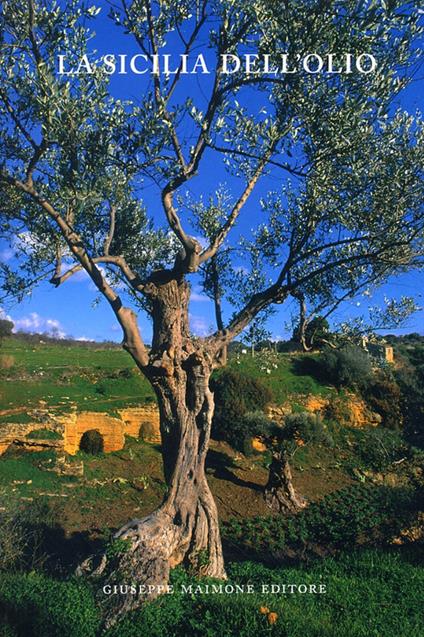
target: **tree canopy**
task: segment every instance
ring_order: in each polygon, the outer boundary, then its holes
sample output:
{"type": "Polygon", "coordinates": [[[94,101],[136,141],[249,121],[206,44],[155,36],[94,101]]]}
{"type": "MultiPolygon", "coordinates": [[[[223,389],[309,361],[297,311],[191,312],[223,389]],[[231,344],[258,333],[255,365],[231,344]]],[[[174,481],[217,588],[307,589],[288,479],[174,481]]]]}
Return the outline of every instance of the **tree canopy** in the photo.
{"type": "Polygon", "coordinates": [[[186,275],[202,271],[210,291],[210,268],[223,253],[233,269],[240,258],[239,250],[228,251],[232,228],[240,218],[257,183],[265,175],[276,177],[276,187],[263,196],[257,224],[243,239],[260,254],[262,277],[254,282],[244,268],[246,298],[234,306],[234,316],[217,324],[221,333],[226,327],[226,341],[235,336],[262,310],[300,292],[313,306],[325,307],[393,274],[422,265],[422,123],[420,117],[393,108],[393,100],[412,78],[418,59],[418,10],[414,2],[296,2],[283,4],[278,12],[267,2],[212,1],[158,2],[135,1],[111,6],[110,18],[148,59],[173,49],[191,56],[202,46],[215,65],[202,93],[188,94],[182,63],[175,75],[152,74],[144,94],[136,99],[114,98],[104,66],[93,64],[92,72],[61,76],[57,70],[58,56],[66,52],[68,68],[74,68],[89,49],[100,11],[79,1],[4,0],[0,14],[1,236],[23,239],[15,244],[20,270],[2,266],[4,291],[19,297],[45,275],[57,286],[83,267],[115,310],[124,286],[138,305],[150,310],[145,285],[153,271],[163,268],[186,275]],[[375,72],[268,74],[224,71],[222,55],[265,54],[277,65],[283,53],[293,58],[317,51],[323,55],[348,50],[353,56],[372,52],[378,63],[375,72]],[[217,160],[237,183],[223,202],[209,167],[217,160]],[[201,183],[208,203],[196,200],[197,228],[193,221],[193,202],[184,191],[190,180],[201,183]],[[144,201],[144,192],[153,182],[159,195],[153,211],[144,201]],[[203,204],[203,226],[197,213],[203,204]]]}

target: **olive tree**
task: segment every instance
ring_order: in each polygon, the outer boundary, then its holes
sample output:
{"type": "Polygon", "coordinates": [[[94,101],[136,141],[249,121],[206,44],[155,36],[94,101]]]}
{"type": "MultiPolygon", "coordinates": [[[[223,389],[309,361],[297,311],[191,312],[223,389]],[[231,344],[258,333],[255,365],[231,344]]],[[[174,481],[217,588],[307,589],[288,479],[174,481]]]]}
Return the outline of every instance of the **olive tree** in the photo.
{"type": "MultiPolygon", "coordinates": [[[[226,346],[262,313],[301,292],[307,298],[336,299],[369,279],[378,280],[422,264],[422,128],[419,118],[394,109],[392,103],[415,71],[418,9],[413,2],[337,0],[273,4],[264,0],[123,0],[108,4],[113,25],[151,64],[170,47],[197,60],[199,50],[207,51],[214,64],[209,76],[198,66],[202,91],[194,90],[195,78],[187,79],[183,57],[175,73],[154,73],[140,98],[116,99],[110,89],[105,64],[87,64],[93,32],[104,13],[77,0],[3,0],[0,10],[0,168],[1,236],[13,239],[19,268],[2,266],[4,293],[19,299],[44,276],[59,287],[83,269],[112,310],[123,332],[123,345],[155,390],[160,412],[164,473],[168,488],[162,506],[147,517],[131,521],[115,534],[128,545],[128,550],[84,565],[113,582],[118,572],[151,587],[147,596],[155,596],[174,565],[185,562],[207,576],[226,577],[216,507],[204,471],[214,405],[209,383],[211,372],[224,363],[226,346]],[[231,244],[235,224],[250,207],[252,193],[266,183],[265,176],[273,176],[273,189],[262,196],[261,222],[248,239],[260,250],[267,275],[263,284],[210,337],[193,338],[189,323],[190,282],[231,244]],[[228,169],[231,199],[206,241],[200,241],[191,222],[192,201],[185,204],[187,183],[199,184],[208,197],[218,189],[210,162],[217,166],[216,180],[228,169]],[[292,67],[307,54],[349,51],[353,59],[364,53],[376,56],[377,68],[353,68],[331,73],[292,67]],[[226,55],[243,55],[247,50],[281,68],[282,53],[291,59],[287,73],[228,68],[226,55]],[[151,347],[145,346],[138,321],[139,312],[146,312],[154,327],[151,347]],[[153,185],[158,195],[154,206],[143,190],[153,185]],[[57,72],[58,55],[66,55],[66,74],[57,72]]],[[[106,602],[108,622],[141,603],[142,596],[110,596],[106,602]]]]}
{"type": "Polygon", "coordinates": [[[294,488],[290,464],[294,455],[299,448],[311,443],[326,444],[331,444],[332,440],[321,420],[319,415],[303,412],[301,413],[287,415],[282,426],[271,424],[266,432],[260,434],[261,439],[271,453],[271,460],[268,479],[264,492],[264,497],[267,504],[273,511],[280,513],[295,513],[307,505],[306,501],[294,488]]]}

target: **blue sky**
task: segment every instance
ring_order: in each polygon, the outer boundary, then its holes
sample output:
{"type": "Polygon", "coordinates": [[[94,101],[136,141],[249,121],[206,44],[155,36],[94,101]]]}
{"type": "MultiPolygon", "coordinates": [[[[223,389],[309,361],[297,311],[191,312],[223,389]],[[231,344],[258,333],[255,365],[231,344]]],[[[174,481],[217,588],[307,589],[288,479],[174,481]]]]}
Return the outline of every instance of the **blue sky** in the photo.
{"type": "MultiPolygon", "coordinates": [[[[84,273],[79,273],[57,289],[46,282],[41,283],[36,290],[21,303],[4,306],[4,312],[11,317],[18,329],[41,332],[54,330],[63,335],[71,335],[76,338],[99,340],[121,340],[121,335],[112,311],[105,302],[95,303],[97,296],[92,283],[84,273]]],[[[384,296],[396,297],[414,295],[419,305],[423,304],[420,294],[424,287],[423,273],[411,272],[388,282],[384,287],[374,292],[372,298],[359,297],[344,305],[332,319],[338,322],[365,312],[368,304],[376,305],[382,303],[384,296]]],[[[92,42],[100,54],[111,53],[138,53],[136,45],[109,21],[104,8],[96,20],[96,37],[92,42]]],[[[194,282],[190,311],[193,331],[201,336],[214,329],[213,305],[194,282]]],[[[144,76],[120,76],[114,75],[111,80],[111,90],[116,96],[136,99],[147,90],[149,80],[144,76]]],[[[276,189],[279,180],[270,176],[262,179],[255,193],[251,198],[243,213],[244,217],[241,228],[255,226],[260,215],[259,200],[269,189],[276,189]]],[[[278,312],[271,317],[268,326],[274,337],[288,337],[287,328],[291,314],[295,309],[294,303],[277,306],[278,312]]],[[[414,82],[398,99],[398,104],[410,112],[422,107],[423,80],[414,82]]],[[[183,80],[180,90],[182,94],[189,91],[201,102],[207,91],[210,78],[197,75],[183,80]]],[[[237,192],[240,187],[236,180],[231,178],[206,155],[206,169],[211,176],[211,189],[225,178],[230,187],[237,192]]],[[[400,332],[417,331],[424,334],[424,310],[412,316],[400,332]]],[[[158,192],[152,185],[146,189],[144,196],[148,209],[158,209],[158,192]]],[[[0,243],[0,258],[6,262],[13,262],[13,253],[10,246],[0,243]]],[[[193,179],[187,189],[197,196],[202,193],[204,181],[193,179]]],[[[141,325],[145,340],[149,342],[151,335],[150,323],[141,315],[141,325]]],[[[258,111],[264,104],[258,100],[256,104],[258,111]]],[[[229,308],[224,303],[224,310],[229,317],[229,308]]],[[[261,100],[267,97],[262,94],[261,100]]]]}

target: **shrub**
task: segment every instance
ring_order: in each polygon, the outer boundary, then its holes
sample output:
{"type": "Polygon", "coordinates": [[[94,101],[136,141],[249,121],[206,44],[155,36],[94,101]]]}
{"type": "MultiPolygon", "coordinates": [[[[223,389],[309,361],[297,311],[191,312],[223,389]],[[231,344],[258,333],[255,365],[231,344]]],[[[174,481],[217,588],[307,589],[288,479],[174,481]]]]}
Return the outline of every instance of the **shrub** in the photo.
{"type": "Polygon", "coordinates": [[[356,439],[355,450],[355,455],[365,467],[378,471],[384,470],[387,466],[396,461],[409,456],[409,448],[399,432],[390,430],[383,428],[378,428],[367,431],[361,431],[356,439]]]}
{"type": "Polygon", "coordinates": [[[242,452],[247,456],[253,454],[254,450],[252,446],[252,438],[265,435],[269,431],[272,421],[262,412],[257,411],[253,412],[248,412],[239,419],[234,422],[232,428],[228,432],[227,441],[236,449],[242,452]]]}
{"type": "Polygon", "coordinates": [[[1,624],[8,626],[15,631],[9,634],[29,637],[95,637],[99,624],[99,618],[92,594],[88,587],[80,582],[70,581],[58,581],[36,573],[28,574],[4,574],[0,582],[0,616],[1,624]]]}
{"type": "Polygon", "coordinates": [[[347,487],[324,497],[321,501],[311,504],[295,516],[258,517],[244,520],[231,520],[223,525],[223,538],[238,550],[245,551],[251,558],[255,556],[267,560],[283,560],[294,551],[303,556],[307,547],[312,548],[319,544],[329,550],[337,548],[350,547],[360,540],[371,542],[377,539],[380,544],[383,538],[389,540],[410,521],[423,504],[421,495],[412,489],[360,484],[347,487]]]}
{"type": "Polygon", "coordinates": [[[352,412],[348,402],[346,401],[344,396],[336,395],[338,396],[331,396],[327,404],[324,409],[324,416],[325,420],[330,421],[334,423],[351,426],[352,422],[352,412]]]}
{"type": "Polygon", "coordinates": [[[260,381],[231,370],[226,370],[211,381],[211,388],[214,392],[215,404],[215,410],[212,425],[212,436],[217,439],[225,440],[229,442],[237,440],[240,448],[244,445],[245,436],[235,434],[236,428],[240,427],[242,431],[246,430],[242,425],[238,424],[243,416],[248,412],[255,412],[263,410],[267,403],[272,400],[272,392],[260,381]]]}
{"type": "Polygon", "coordinates": [[[352,345],[348,345],[340,349],[334,349],[328,348],[324,349],[321,355],[317,360],[315,367],[315,372],[320,380],[334,384],[337,388],[346,387],[364,387],[370,379],[372,372],[371,362],[367,353],[360,348],[352,345]]]}
{"type": "Polygon", "coordinates": [[[140,426],[139,431],[139,436],[138,434],[139,439],[143,440],[149,440],[155,437],[156,433],[156,431],[155,427],[152,422],[147,421],[143,421],[140,426]]]}
{"type": "Polygon", "coordinates": [[[325,444],[332,445],[333,443],[331,436],[322,420],[320,415],[307,412],[291,413],[285,417],[283,428],[281,430],[282,435],[281,438],[287,440],[301,440],[307,443],[325,444]]]}
{"type": "Polygon", "coordinates": [[[376,412],[382,417],[382,421],[385,426],[391,429],[398,429],[402,426],[401,399],[401,394],[399,386],[395,381],[385,377],[376,377],[371,379],[363,393],[365,399],[371,409],[376,412]]]}
{"type": "Polygon", "coordinates": [[[46,548],[49,543],[49,532],[56,528],[58,514],[53,505],[43,498],[37,498],[32,502],[12,513],[5,512],[0,515],[0,571],[15,570],[30,570],[42,568],[48,559],[46,548]]]}
{"type": "Polygon", "coordinates": [[[18,567],[23,559],[27,543],[27,539],[22,525],[15,515],[6,513],[2,513],[0,517],[0,571],[6,571],[18,567]]]}
{"type": "Polygon", "coordinates": [[[400,388],[401,394],[400,406],[404,422],[405,437],[414,445],[424,448],[424,376],[421,372],[421,367],[418,369],[411,366],[405,366],[396,371],[396,380],[400,388]]]}
{"type": "Polygon", "coordinates": [[[103,437],[98,430],[88,430],[82,435],[79,448],[83,451],[90,454],[95,455],[102,453],[104,449],[104,444],[103,437]]]}
{"type": "Polygon", "coordinates": [[[250,561],[227,564],[228,585],[252,586],[254,592],[247,594],[181,594],[176,575],[186,585],[218,585],[223,583],[215,580],[182,580],[177,567],[171,575],[175,590],[174,594],[166,595],[123,619],[106,633],[104,637],[213,637],[256,637],[260,636],[281,637],[357,637],[370,634],[391,637],[402,635],[416,637],[423,634],[421,603],[423,572],[405,551],[379,551],[370,549],[343,553],[336,558],[329,557],[303,565],[272,568],[250,561]],[[279,594],[262,593],[262,585],[276,585],[280,590],[287,583],[295,586],[324,584],[327,594],[279,594]]]}
{"type": "Polygon", "coordinates": [[[4,370],[10,369],[14,366],[15,362],[15,357],[11,355],[7,355],[3,354],[5,355],[0,355],[0,369],[6,369],[4,370]]]}

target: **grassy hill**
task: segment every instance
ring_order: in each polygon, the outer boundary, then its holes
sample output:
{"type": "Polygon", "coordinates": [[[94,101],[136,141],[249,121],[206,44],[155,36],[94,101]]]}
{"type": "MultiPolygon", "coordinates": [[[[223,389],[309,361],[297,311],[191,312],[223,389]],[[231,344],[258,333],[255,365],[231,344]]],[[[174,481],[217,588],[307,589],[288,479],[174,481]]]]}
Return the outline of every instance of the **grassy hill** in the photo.
{"type": "MultiPolygon", "coordinates": [[[[131,358],[124,350],[115,347],[93,346],[88,347],[78,343],[66,344],[47,342],[27,342],[14,337],[5,339],[0,351],[0,355],[5,362],[1,370],[0,411],[28,408],[34,408],[40,400],[46,402],[49,407],[58,408],[64,411],[73,403],[80,409],[111,412],[118,408],[145,402],[154,398],[153,392],[149,384],[136,368],[131,358]]],[[[25,419],[25,413],[15,414],[15,419],[25,419]]],[[[9,423],[12,417],[4,416],[9,423]]]]}
{"type": "MultiPolygon", "coordinates": [[[[72,342],[65,343],[35,340],[28,342],[16,337],[4,339],[0,352],[0,361],[3,367],[0,371],[1,386],[0,393],[0,412],[20,409],[19,413],[0,416],[0,420],[25,422],[25,408],[35,408],[39,401],[44,401],[50,407],[65,411],[72,402],[80,409],[113,413],[115,409],[143,403],[155,399],[150,385],[138,370],[128,353],[118,347],[72,342]]],[[[277,403],[284,402],[288,396],[295,394],[325,395],[330,390],[310,376],[296,372],[296,357],[286,354],[279,354],[272,359],[276,367],[271,364],[267,367],[267,362],[259,356],[254,358],[247,354],[231,357],[228,365],[245,374],[263,378],[271,389],[277,403]]]]}

